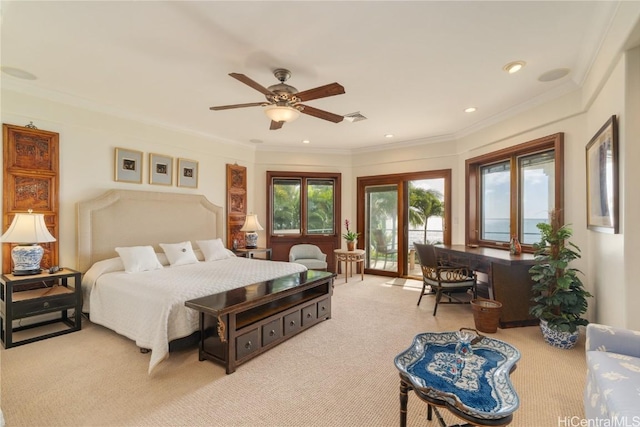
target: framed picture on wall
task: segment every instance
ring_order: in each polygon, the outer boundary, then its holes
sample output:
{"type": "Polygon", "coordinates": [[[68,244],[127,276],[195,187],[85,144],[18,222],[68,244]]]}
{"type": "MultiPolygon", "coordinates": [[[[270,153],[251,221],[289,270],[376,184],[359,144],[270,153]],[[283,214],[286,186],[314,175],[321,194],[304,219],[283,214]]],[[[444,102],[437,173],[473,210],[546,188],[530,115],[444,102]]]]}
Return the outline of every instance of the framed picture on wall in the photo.
{"type": "Polygon", "coordinates": [[[602,126],[586,146],[587,208],[587,225],[590,230],[608,233],[618,233],[619,228],[618,221],[618,206],[619,202],[618,191],[618,137],[616,116],[614,115],[602,126]]]}
{"type": "Polygon", "coordinates": [[[158,154],[150,153],[149,158],[149,183],[157,185],[173,185],[173,158],[171,157],[158,154]]]}
{"type": "Polygon", "coordinates": [[[198,162],[193,160],[179,158],[178,160],[177,175],[177,185],[180,187],[197,188],[198,184],[198,162]]]}
{"type": "Polygon", "coordinates": [[[142,183],[143,152],[121,148],[115,148],[115,175],[114,177],[115,181],[123,182],[142,183]]]}

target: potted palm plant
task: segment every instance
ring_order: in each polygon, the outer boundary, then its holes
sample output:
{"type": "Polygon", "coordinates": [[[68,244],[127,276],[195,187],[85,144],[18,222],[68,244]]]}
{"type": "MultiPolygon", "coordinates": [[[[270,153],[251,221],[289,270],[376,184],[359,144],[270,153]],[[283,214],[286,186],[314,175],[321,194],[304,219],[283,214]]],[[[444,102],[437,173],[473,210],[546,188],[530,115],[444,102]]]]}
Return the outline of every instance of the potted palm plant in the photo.
{"type": "Polygon", "coordinates": [[[530,313],[539,319],[543,336],[546,342],[556,347],[568,349],[574,346],[579,335],[578,326],[586,326],[589,322],[581,316],[587,311],[587,298],[593,296],[585,290],[582,282],[578,276],[579,270],[569,267],[570,262],[581,257],[579,248],[567,240],[573,235],[570,227],[566,225],[560,225],[557,213],[552,211],[550,224],[540,222],[537,226],[541,233],[541,239],[539,243],[534,244],[536,264],[528,270],[534,283],[532,288],[533,294],[532,300],[533,304],[530,308],[530,313]]]}

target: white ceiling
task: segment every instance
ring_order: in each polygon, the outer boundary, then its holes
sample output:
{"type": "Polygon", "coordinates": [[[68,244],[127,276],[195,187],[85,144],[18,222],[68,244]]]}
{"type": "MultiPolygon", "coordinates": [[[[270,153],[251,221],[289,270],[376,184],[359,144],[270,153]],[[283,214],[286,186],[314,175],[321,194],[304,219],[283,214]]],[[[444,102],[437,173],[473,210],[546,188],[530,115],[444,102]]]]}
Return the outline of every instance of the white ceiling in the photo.
{"type": "Polygon", "coordinates": [[[2,73],[3,87],[202,135],[221,141],[246,144],[261,140],[260,148],[349,150],[415,141],[438,141],[461,136],[522,110],[581,87],[619,2],[613,1],[512,1],[430,2],[424,1],[212,2],[185,2],[107,1],[57,2],[1,1],[2,66],[18,68],[37,76],[37,80],[24,80],[2,73]],[[244,74],[266,87],[277,82],[272,73],[275,68],[287,68],[293,73],[288,83],[301,91],[336,81],[345,86],[346,94],[307,102],[308,105],[342,115],[360,111],[368,120],[336,124],[306,115],[276,131],[269,130],[269,121],[259,107],[210,112],[209,106],[264,101],[262,94],[227,75],[230,71],[244,74]],[[539,82],[539,75],[560,68],[570,68],[568,76],[552,82],[539,82]],[[521,72],[509,76],[502,68],[508,61],[523,60],[528,64],[521,72]],[[474,114],[462,112],[468,106],[478,107],[474,114]],[[300,144],[304,138],[312,141],[308,146],[300,144]]]}

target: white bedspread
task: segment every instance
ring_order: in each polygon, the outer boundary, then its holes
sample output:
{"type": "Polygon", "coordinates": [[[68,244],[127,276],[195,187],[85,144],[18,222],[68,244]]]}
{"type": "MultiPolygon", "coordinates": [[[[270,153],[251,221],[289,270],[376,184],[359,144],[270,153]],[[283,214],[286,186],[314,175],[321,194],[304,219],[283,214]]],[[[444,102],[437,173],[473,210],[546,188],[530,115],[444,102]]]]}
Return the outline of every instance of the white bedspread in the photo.
{"type": "Polygon", "coordinates": [[[187,308],[184,301],[271,279],[307,270],[305,266],[294,263],[258,260],[236,257],[226,259],[172,267],[132,274],[121,271],[113,271],[117,261],[92,267],[85,275],[83,282],[84,293],[90,297],[90,320],[111,329],[135,341],[139,347],[152,349],[149,367],[149,374],[163,360],[169,355],[169,342],[175,339],[185,337],[199,329],[197,311],[187,308]]]}

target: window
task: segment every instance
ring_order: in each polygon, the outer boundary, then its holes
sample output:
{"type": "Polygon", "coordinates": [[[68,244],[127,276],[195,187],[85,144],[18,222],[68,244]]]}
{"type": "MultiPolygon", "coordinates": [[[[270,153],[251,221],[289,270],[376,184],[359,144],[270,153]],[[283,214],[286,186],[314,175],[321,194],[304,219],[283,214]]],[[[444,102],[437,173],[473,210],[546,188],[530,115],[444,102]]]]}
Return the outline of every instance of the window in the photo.
{"type": "Polygon", "coordinates": [[[272,232],[276,234],[301,234],[301,179],[274,179],[273,184],[273,201],[272,224],[272,232]]]}
{"type": "MultiPolygon", "coordinates": [[[[303,243],[317,245],[324,254],[332,255],[335,249],[340,248],[341,194],[341,173],[280,171],[267,171],[267,213],[268,219],[265,229],[267,247],[272,248],[272,260],[288,261],[290,249],[294,245],[303,243]]],[[[334,256],[327,256],[328,270],[335,271],[334,256]]]]}
{"type": "Polygon", "coordinates": [[[335,233],[334,210],[334,190],[335,182],[331,180],[294,178],[277,178],[273,180],[272,225],[272,234],[285,235],[315,234],[326,235],[335,233]],[[304,228],[302,221],[302,206],[304,206],[305,219],[304,228]]]}
{"type": "Polygon", "coordinates": [[[467,160],[466,243],[489,247],[506,247],[512,236],[517,236],[526,251],[532,251],[532,244],[539,241],[540,236],[536,225],[541,222],[548,222],[550,210],[557,209],[562,221],[563,155],[563,133],[558,133],[509,148],[467,160]]]}
{"type": "Polygon", "coordinates": [[[549,212],[554,209],[555,191],[555,161],[554,150],[544,152],[519,158],[520,205],[519,210],[521,214],[519,220],[520,242],[526,244],[532,244],[540,241],[540,233],[536,226],[540,222],[549,222],[549,212]]]}
{"type": "Polygon", "coordinates": [[[334,211],[334,180],[308,179],[307,184],[307,234],[334,234],[335,230],[334,211]]]}
{"type": "Polygon", "coordinates": [[[510,162],[503,162],[495,165],[481,166],[480,170],[481,176],[481,216],[480,227],[482,240],[489,240],[506,242],[510,241],[510,162]]]}

